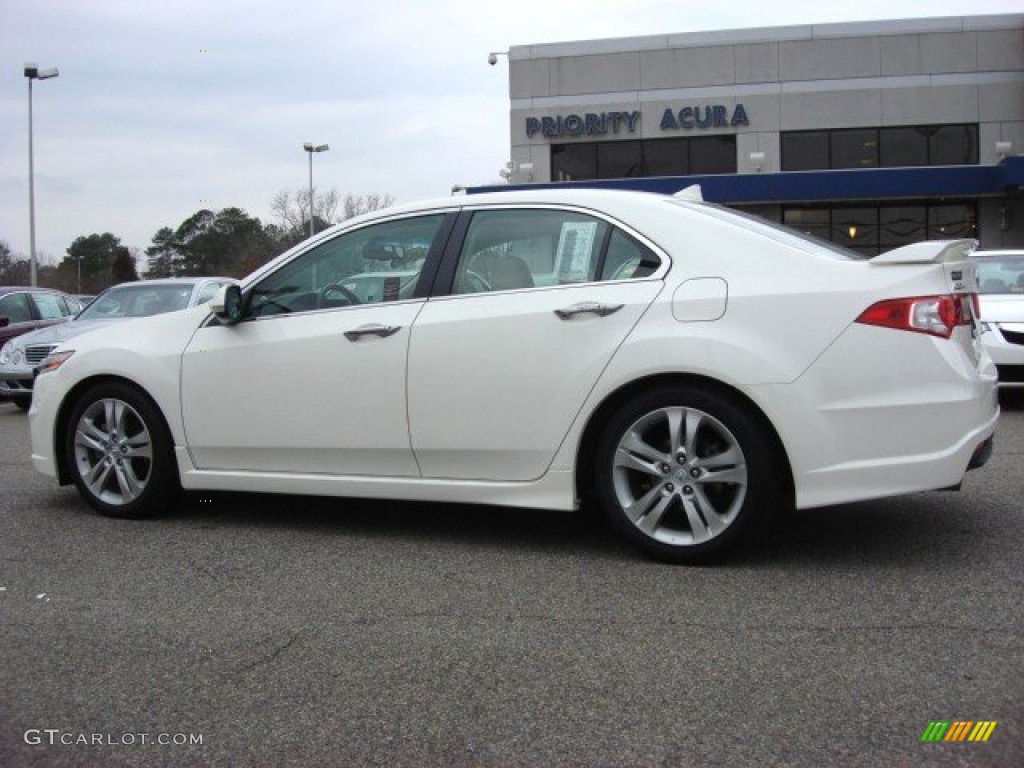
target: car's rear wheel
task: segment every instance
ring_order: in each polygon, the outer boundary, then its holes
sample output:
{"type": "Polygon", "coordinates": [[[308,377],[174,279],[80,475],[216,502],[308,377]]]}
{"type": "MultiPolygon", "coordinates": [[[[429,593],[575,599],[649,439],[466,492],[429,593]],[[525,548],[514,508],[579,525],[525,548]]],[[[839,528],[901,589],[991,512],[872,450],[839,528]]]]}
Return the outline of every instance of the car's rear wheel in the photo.
{"type": "Polygon", "coordinates": [[[641,550],[658,559],[679,563],[704,563],[727,553],[758,528],[768,514],[785,500],[785,464],[760,421],[749,410],[730,397],[692,386],[671,386],[653,390],[630,400],[611,418],[597,444],[595,482],[598,501],[610,522],[641,550]]]}
{"type": "Polygon", "coordinates": [[[140,518],[152,516],[172,504],[180,488],[169,432],[157,408],[147,397],[131,386],[112,382],[96,385],[79,398],[73,409],[65,437],[66,459],[76,486],[88,503],[104,515],[123,518],[140,518]]]}

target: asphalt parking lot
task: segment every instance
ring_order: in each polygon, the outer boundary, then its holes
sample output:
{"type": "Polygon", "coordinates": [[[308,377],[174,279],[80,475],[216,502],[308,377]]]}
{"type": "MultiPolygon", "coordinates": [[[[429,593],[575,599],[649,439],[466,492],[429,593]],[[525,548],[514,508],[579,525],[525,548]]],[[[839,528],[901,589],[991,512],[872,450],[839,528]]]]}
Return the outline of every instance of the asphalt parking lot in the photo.
{"type": "Polygon", "coordinates": [[[188,496],[172,516],[149,522],[110,521],[90,513],[75,493],[32,471],[28,458],[26,417],[12,405],[0,403],[0,766],[270,766],[827,766],[1021,766],[1024,748],[1024,398],[1005,399],[995,453],[988,466],[969,475],[960,493],[933,493],[795,514],[777,523],[759,550],[719,567],[679,568],[648,562],[581,515],[438,505],[212,494],[188,496]],[[921,742],[932,721],[995,721],[986,742],[921,742]]]}

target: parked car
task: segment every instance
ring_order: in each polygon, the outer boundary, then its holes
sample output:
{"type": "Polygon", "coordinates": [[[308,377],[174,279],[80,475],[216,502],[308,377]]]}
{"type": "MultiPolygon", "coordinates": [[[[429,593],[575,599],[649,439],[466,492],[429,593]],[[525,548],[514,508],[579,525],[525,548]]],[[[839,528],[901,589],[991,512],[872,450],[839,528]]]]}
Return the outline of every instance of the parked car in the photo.
{"type": "Polygon", "coordinates": [[[999,374],[999,387],[1004,388],[1024,388],[1024,250],[1006,250],[1002,251],[976,251],[972,256],[978,275],[980,289],[981,339],[987,351],[995,363],[999,374]]]}
{"type": "Polygon", "coordinates": [[[700,562],[723,554],[754,534],[778,509],[817,507],[956,485],[990,455],[998,410],[995,368],[976,337],[974,240],[917,243],[868,260],[755,218],[681,197],[608,190],[535,188],[406,205],[351,219],[288,251],[238,284],[221,289],[209,305],[125,323],[118,334],[85,334],[61,345],[41,363],[30,420],[34,466],[77,490],[99,513],[119,517],[148,517],[172,505],[177,488],[408,499],[566,509],[594,503],[629,541],[654,557],[677,562],[700,562]],[[377,243],[427,245],[412,292],[404,294],[409,266],[378,260],[377,243]],[[366,285],[395,268],[394,285],[358,295],[344,285],[366,285]]]}
{"type": "MultiPolygon", "coordinates": [[[[1,286],[0,291],[0,350],[10,340],[39,328],[43,328],[69,320],[81,308],[73,298],[56,290],[23,286],[1,286]]],[[[7,400],[0,391],[0,401],[7,400]]]]}
{"type": "Polygon", "coordinates": [[[79,310],[78,304],[67,295],[59,291],[47,289],[22,286],[0,286],[0,346],[12,338],[37,329],[66,321],[79,310]]]}
{"type": "MultiPolygon", "coordinates": [[[[204,278],[176,278],[125,283],[110,288],[95,299],[70,322],[27,333],[4,344],[0,351],[0,397],[11,401],[27,412],[31,402],[34,376],[33,369],[58,345],[79,335],[114,322],[173,311],[209,301],[217,289],[232,282],[229,278],[204,278]]],[[[75,300],[67,296],[69,304],[75,300]]]]}

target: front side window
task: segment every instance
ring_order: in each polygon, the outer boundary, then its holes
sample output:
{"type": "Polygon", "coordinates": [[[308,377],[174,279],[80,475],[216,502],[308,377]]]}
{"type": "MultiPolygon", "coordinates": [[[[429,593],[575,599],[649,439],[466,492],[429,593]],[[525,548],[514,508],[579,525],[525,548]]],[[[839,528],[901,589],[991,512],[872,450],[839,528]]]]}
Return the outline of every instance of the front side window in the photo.
{"type": "Polygon", "coordinates": [[[475,212],[463,243],[452,293],[461,294],[578,284],[598,280],[630,279],[648,276],[658,269],[661,261],[653,251],[603,220],[577,212],[553,210],[505,210],[475,212]]]}
{"type": "Polygon", "coordinates": [[[445,213],[427,216],[390,221],[343,233],[316,246],[285,265],[256,285],[249,296],[247,316],[258,317],[403,300],[414,297],[423,267],[433,242],[445,218],[445,213]]]}
{"type": "Polygon", "coordinates": [[[0,316],[7,317],[10,324],[28,322],[33,319],[28,295],[24,293],[13,293],[0,297],[0,316]]]}

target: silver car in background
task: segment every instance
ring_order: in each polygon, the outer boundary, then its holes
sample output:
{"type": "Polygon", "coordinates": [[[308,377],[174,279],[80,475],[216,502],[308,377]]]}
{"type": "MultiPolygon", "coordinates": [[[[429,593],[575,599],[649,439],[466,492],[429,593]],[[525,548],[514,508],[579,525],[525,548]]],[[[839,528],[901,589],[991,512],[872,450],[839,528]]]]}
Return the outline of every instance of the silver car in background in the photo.
{"type": "Polygon", "coordinates": [[[980,289],[981,339],[988,353],[997,366],[1000,388],[1024,389],[1024,250],[1003,250],[999,251],[977,251],[971,255],[971,261],[975,263],[980,289]]]}
{"type": "Polygon", "coordinates": [[[44,328],[17,337],[0,347],[0,399],[12,400],[20,409],[27,411],[31,403],[35,367],[60,344],[82,334],[125,319],[161,314],[183,309],[209,301],[220,287],[233,283],[234,279],[222,277],[182,277],[124,283],[111,287],[95,298],[76,316],[68,322],[44,328]]]}

